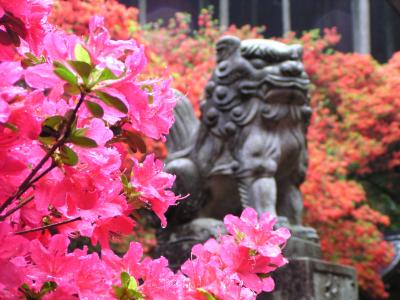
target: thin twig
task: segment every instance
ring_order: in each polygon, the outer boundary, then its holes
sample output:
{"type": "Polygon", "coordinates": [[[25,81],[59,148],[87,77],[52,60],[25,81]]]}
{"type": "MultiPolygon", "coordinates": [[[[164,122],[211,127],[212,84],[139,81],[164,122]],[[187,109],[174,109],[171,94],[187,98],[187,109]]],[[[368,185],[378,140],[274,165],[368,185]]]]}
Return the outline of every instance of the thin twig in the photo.
{"type": "Polygon", "coordinates": [[[29,197],[21,202],[16,206],[5,213],[4,215],[0,216],[0,221],[4,221],[5,219],[6,218],[30,202],[34,199],[34,197],[33,195],[29,197]]]}
{"type": "MultiPolygon", "coordinates": [[[[38,164],[31,172],[28,176],[19,187],[17,191],[12,195],[1,205],[0,209],[0,213],[11,204],[13,200],[22,196],[25,191],[32,185],[32,181],[31,181],[38,172],[48,160],[50,158],[51,158],[55,151],[65,143],[69,136],[71,131],[71,127],[76,117],[76,114],[83,102],[85,98],[85,93],[81,93],[80,98],[70,117],[67,121],[65,133],[63,135],[52,147],[46,154],[38,164]]],[[[38,180],[33,180],[36,181],[38,180]]]]}
{"type": "MultiPolygon", "coordinates": [[[[30,181],[29,185],[19,191],[14,197],[14,198],[18,198],[22,196],[23,193],[27,190],[35,183],[39,180],[56,167],[56,163],[52,163],[48,168],[36,177],[30,181]]],[[[0,216],[0,221],[4,220],[2,219],[10,215],[14,212],[22,207],[30,201],[26,201],[28,202],[22,202],[17,206],[9,211],[3,216],[0,216]]]]}
{"type": "Polygon", "coordinates": [[[55,162],[51,162],[53,163],[44,171],[42,171],[44,172],[38,175],[38,176],[31,180],[30,185],[31,186],[43,177],[52,170],[57,167],[57,164],[55,162]]]}
{"type": "Polygon", "coordinates": [[[40,227],[27,230],[20,231],[13,233],[17,235],[28,233],[44,230],[66,224],[74,222],[78,220],[81,220],[81,217],[77,217],[69,220],[66,220],[51,224],[40,227]]]}

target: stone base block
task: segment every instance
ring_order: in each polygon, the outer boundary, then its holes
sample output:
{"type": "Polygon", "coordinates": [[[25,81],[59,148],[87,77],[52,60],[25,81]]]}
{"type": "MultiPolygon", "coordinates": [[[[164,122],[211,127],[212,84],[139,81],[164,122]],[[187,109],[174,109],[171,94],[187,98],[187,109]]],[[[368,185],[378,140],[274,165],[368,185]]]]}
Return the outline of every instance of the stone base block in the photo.
{"type": "Polygon", "coordinates": [[[320,245],[314,242],[304,239],[302,239],[294,236],[289,239],[289,240],[283,251],[284,256],[290,258],[305,257],[317,259],[321,259],[322,255],[320,245]]]}
{"type": "Polygon", "coordinates": [[[317,259],[304,257],[291,258],[289,264],[274,273],[274,277],[276,284],[276,290],[272,293],[260,295],[256,300],[358,300],[358,288],[356,278],[356,273],[354,268],[346,266],[331,263],[317,259]]]}

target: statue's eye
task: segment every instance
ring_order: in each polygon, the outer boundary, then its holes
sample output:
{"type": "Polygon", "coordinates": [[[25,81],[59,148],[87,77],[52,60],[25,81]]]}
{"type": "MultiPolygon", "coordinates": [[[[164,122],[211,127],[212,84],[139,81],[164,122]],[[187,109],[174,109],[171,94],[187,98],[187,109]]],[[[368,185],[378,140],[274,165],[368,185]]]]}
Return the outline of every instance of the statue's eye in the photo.
{"type": "Polygon", "coordinates": [[[264,60],[257,58],[255,58],[250,61],[253,66],[257,69],[259,69],[264,68],[267,64],[264,60]]]}

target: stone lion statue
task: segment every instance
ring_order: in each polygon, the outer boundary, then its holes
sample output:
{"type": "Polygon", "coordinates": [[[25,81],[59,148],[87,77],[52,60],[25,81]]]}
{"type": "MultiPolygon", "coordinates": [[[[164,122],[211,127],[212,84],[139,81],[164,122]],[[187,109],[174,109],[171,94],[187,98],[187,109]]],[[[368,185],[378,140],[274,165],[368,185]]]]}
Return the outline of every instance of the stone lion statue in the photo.
{"type": "Polygon", "coordinates": [[[182,195],[190,194],[189,199],[185,200],[168,214],[172,223],[181,223],[199,216],[220,219],[228,213],[239,213],[244,207],[251,206],[261,213],[267,211],[275,215],[286,217],[292,225],[301,225],[302,199],[298,186],[304,181],[307,164],[306,131],[311,112],[308,97],[309,80],[302,63],[302,47],[298,45],[286,45],[276,41],[259,39],[241,40],[232,36],[225,36],[216,43],[217,65],[205,89],[205,98],[201,104],[201,120],[196,119],[189,101],[181,94],[181,100],[176,109],[176,122],[170,133],[167,144],[170,154],[167,160],[167,171],[177,174],[176,191],[182,195]]]}

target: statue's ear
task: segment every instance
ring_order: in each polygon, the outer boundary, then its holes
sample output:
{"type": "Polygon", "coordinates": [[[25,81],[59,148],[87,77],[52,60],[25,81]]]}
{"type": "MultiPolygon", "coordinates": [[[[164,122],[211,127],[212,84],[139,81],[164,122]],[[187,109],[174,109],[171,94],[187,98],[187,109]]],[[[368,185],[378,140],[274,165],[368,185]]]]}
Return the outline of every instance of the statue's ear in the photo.
{"type": "Polygon", "coordinates": [[[221,38],[217,42],[216,46],[217,58],[217,62],[219,62],[226,59],[239,49],[240,45],[240,39],[234,36],[225,36],[221,38]]]}

